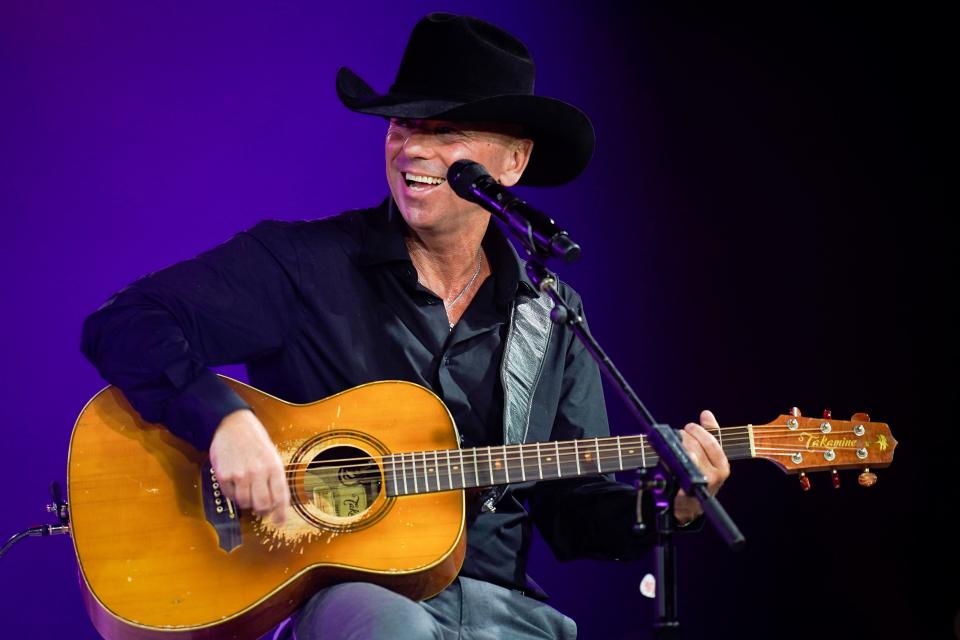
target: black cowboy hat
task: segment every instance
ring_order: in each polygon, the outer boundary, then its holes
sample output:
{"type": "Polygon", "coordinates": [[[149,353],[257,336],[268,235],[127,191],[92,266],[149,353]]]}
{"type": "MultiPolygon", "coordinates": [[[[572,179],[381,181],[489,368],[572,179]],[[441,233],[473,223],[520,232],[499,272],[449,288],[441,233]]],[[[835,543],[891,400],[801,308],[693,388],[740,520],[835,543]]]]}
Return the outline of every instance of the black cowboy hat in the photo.
{"type": "Polygon", "coordinates": [[[421,19],[413,29],[394,82],[387,94],[380,95],[350,69],[341,66],[337,76],[337,94],[345,106],[355,112],[387,117],[509,123],[522,125],[525,134],[535,141],[534,150],[519,184],[543,186],[563,184],[573,179],[586,167],[593,153],[595,135],[591,122],[582,111],[563,101],[533,95],[535,67],[527,49],[516,37],[489,23],[475,18],[444,13],[432,13],[421,19]]]}

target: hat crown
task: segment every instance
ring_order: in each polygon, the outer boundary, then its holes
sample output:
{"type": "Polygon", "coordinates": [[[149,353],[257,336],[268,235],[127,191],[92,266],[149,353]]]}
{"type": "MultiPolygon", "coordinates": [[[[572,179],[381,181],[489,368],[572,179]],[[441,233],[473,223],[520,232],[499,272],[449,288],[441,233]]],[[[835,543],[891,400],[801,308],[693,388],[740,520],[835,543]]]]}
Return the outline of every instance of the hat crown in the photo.
{"type": "Polygon", "coordinates": [[[476,18],[445,13],[432,13],[421,19],[413,29],[402,59],[391,93],[414,95],[443,99],[471,100],[502,95],[532,95],[534,90],[535,70],[533,61],[525,45],[512,35],[496,26],[476,18]]]}

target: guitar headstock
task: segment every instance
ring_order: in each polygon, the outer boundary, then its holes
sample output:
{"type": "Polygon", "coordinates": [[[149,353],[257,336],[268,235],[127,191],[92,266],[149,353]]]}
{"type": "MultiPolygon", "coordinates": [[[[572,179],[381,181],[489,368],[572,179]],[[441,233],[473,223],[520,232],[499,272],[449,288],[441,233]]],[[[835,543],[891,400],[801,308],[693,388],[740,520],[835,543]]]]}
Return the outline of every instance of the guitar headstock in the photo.
{"type": "Polygon", "coordinates": [[[869,487],[876,483],[876,475],[869,469],[890,466],[897,443],[886,423],[870,422],[870,417],[864,413],[854,414],[850,420],[834,420],[829,410],[825,411],[822,418],[802,417],[795,407],[791,412],[765,425],[753,426],[753,457],[769,459],[787,473],[800,473],[801,488],[810,489],[810,482],[805,473],[812,471],[831,471],[834,488],[839,487],[838,471],[849,469],[862,469],[857,482],[862,486],[869,487]]]}

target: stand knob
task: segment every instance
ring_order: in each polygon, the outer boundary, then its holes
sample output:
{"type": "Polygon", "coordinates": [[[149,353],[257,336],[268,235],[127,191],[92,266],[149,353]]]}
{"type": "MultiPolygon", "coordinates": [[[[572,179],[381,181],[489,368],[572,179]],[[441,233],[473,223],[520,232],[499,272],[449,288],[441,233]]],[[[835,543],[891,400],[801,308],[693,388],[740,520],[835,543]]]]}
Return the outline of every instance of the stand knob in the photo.
{"type": "Polygon", "coordinates": [[[811,483],[809,478],[805,472],[801,472],[799,478],[801,488],[804,492],[809,491],[811,487],[811,483]]]}
{"type": "Polygon", "coordinates": [[[832,478],[832,484],[834,489],[840,489],[840,478],[838,473],[836,469],[833,469],[831,474],[832,478]]]}

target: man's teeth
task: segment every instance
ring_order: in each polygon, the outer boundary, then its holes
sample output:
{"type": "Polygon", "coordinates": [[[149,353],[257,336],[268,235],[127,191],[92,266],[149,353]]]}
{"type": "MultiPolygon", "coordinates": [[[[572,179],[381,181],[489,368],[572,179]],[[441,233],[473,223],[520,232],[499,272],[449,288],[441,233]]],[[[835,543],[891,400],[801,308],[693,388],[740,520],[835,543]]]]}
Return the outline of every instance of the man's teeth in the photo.
{"type": "Polygon", "coordinates": [[[442,184],[446,179],[432,176],[420,175],[405,173],[404,176],[405,180],[409,182],[415,182],[424,184],[437,185],[442,184]]]}

